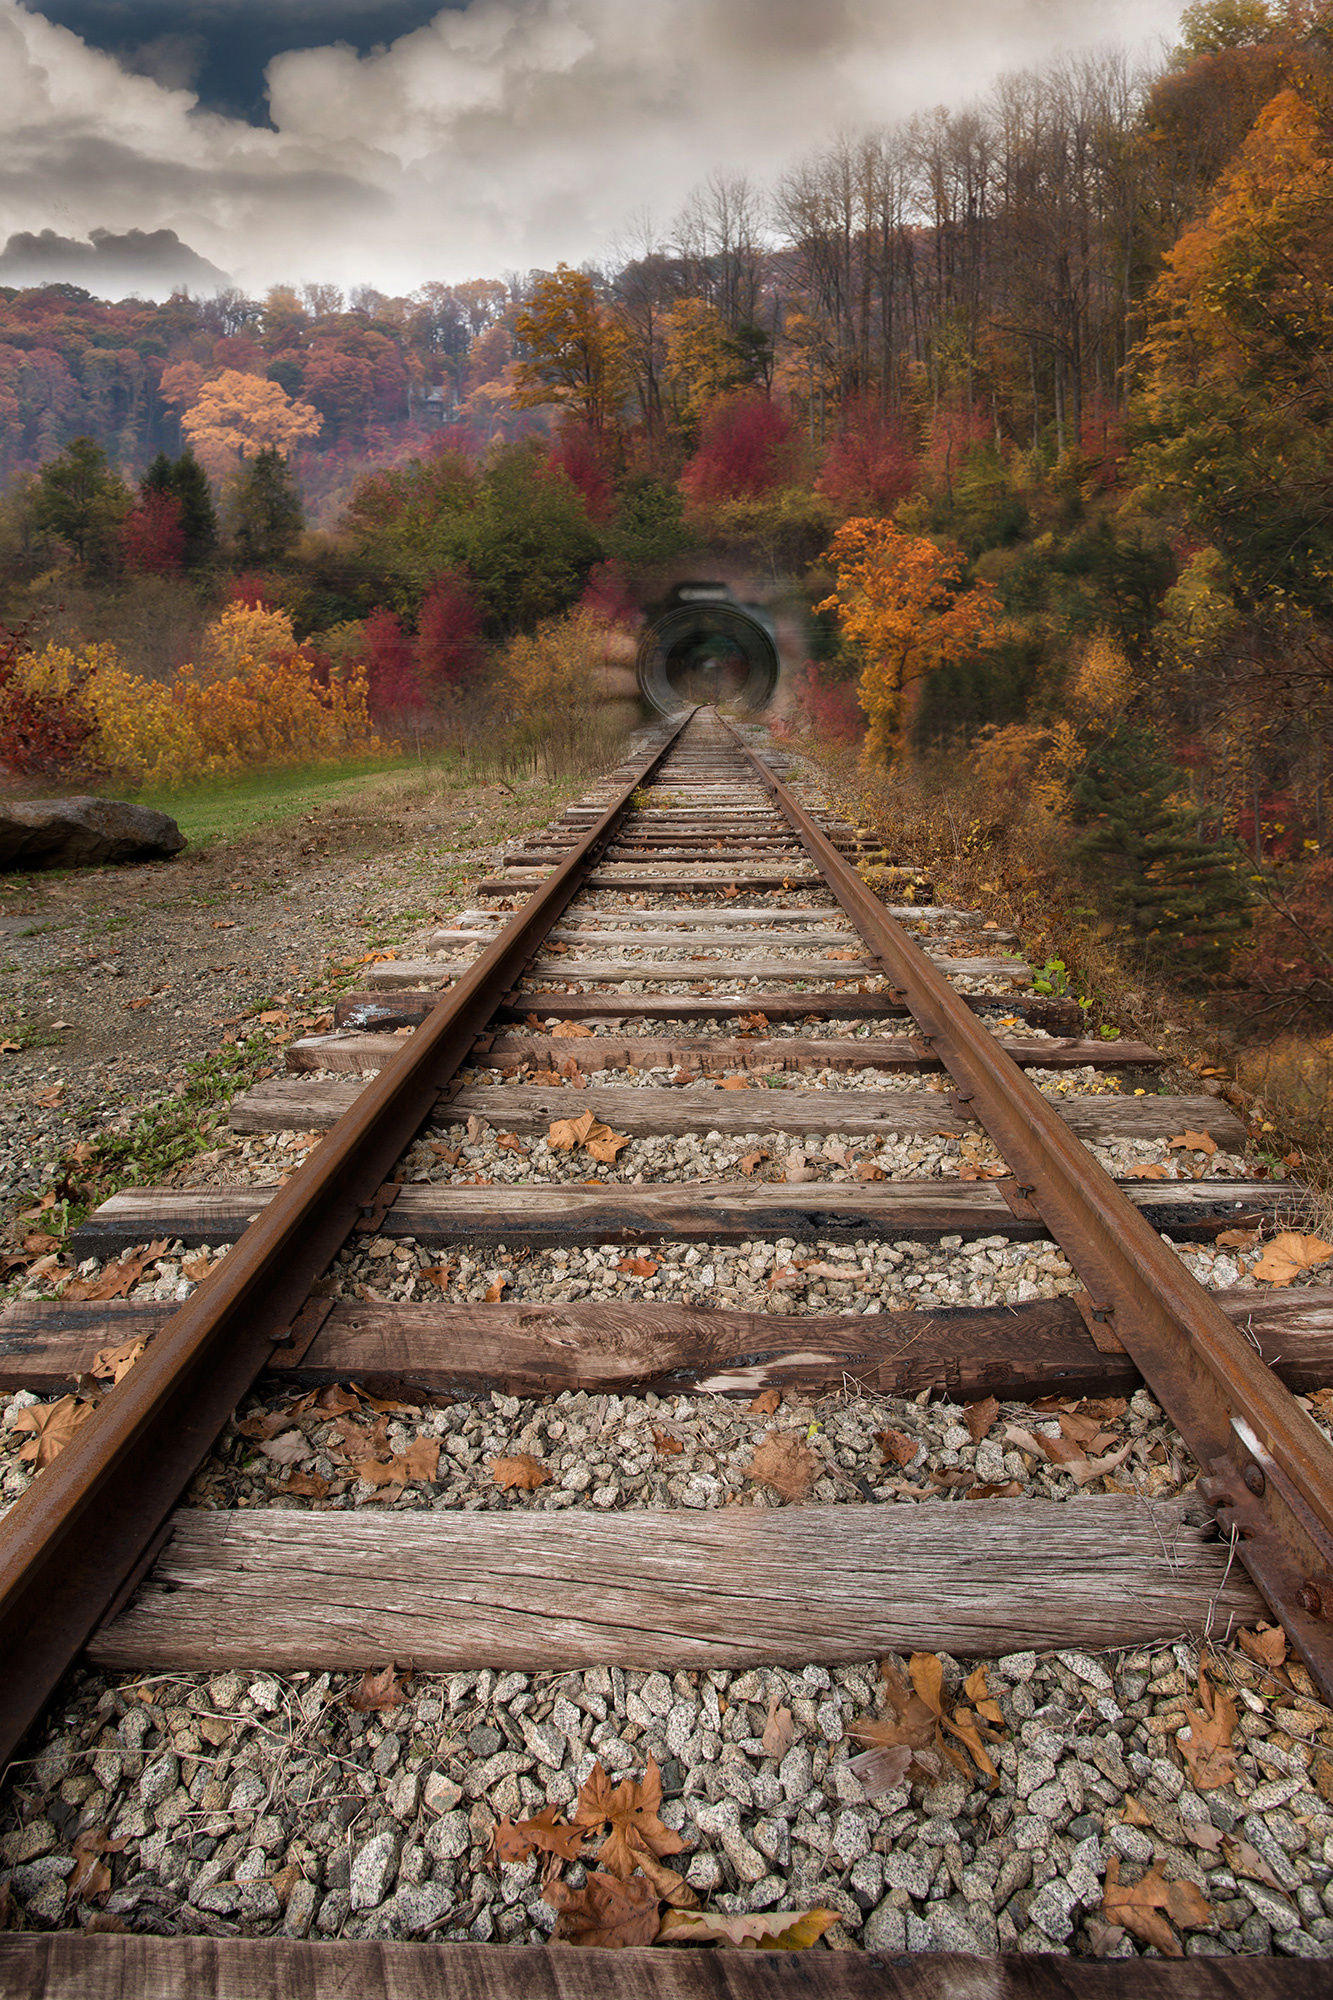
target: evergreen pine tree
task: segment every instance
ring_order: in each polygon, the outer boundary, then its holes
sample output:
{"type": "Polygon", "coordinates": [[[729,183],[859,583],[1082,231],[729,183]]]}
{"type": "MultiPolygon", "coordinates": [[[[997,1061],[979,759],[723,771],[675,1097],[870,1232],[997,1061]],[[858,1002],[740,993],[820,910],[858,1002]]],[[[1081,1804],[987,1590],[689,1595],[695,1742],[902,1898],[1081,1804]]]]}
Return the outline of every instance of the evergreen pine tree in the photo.
{"type": "Polygon", "coordinates": [[[1182,777],[1151,730],[1122,723],[1092,751],[1072,790],[1073,815],[1083,829],[1075,845],[1076,857],[1104,884],[1114,913],[1149,954],[1174,973],[1197,978],[1224,975],[1233,948],[1248,925],[1247,892],[1238,866],[1241,856],[1231,845],[1202,842],[1194,832],[1189,815],[1172,801],[1182,777]]]}
{"type": "Polygon", "coordinates": [[[241,469],[232,492],[232,526],[238,552],[245,562],[261,567],[283,560],[305,525],[302,504],[283,457],[274,446],[265,446],[241,469]]]}
{"type": "Polygon", "coordinates": [[[165,451],[159,449],[140,481],[140,493],[145,498],[154,494],[165,494],[174,495],[173,463],[165,451]]]}
{"type": "Polygon", "coordinates": [[[207,475],[192,450],[186,449],[171,469],[170,490],[181,505],[181,525],[184,537],[183,559],[187,569],[208,564],[216,554],[218,541],[218,522],[207,475]]]}

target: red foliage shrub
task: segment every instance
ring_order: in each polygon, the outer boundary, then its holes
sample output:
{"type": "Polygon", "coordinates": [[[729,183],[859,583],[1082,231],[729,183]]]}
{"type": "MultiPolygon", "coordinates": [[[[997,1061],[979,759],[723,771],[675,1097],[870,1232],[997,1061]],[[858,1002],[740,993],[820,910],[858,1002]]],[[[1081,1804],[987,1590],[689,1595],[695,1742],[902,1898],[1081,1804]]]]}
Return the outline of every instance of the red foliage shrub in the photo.
{"type": "Polygon", "coordinates": [[[423,695],[413,656],[412,642],[394,612],[380,607],[365,620],[361,660],[367,676],[370,708],[378,716],[421,704],[423,695]]]}
{"type": "Polygon", "coordinates": [[[844,411],[844,426],[828,445],[816,488],[849,513],[887,513],[910,492],[916,475],[916,458],[910,434],[901,422],[878,411],[871,404],[850,404],[844,411]]]}
{"type": "Polygon", "coordinates": [[[762,497],[791,482],[796,472],[799,440],[789,417],[774,401],[758,393],[747,392],[717,402],[702,423],[699,446],[681,474],[680,486],[690,503],[705,505],[733,499],[762,497]]]}
{"type": "Polygon", "coordinates": [[[552,465],[563,471],[582,495],[590,518],[598,523],[610,517],[614,503],[614,482],[601,443],[586,426],[572,426],[561,434],[552,447],[550,458],[552,465]]]}
{"type": "Polygon", "coordinates": [[[446,572],[437,579],[423,599],[419,612],[417,634],[411,650],[411,662],[419,691],[427,695],[443,686],[457,686],[475,677],[483,658],[481,614],[466,579],[457,572],[446,572]]]}
{"type": "Polygon", "coordinates": [[[925,463],[931,477],[937,484],[951,491],[952,481],[959,473],[968,455],[973,451],[994,443],[994,431],[991,417],[983,406],[959,400],[947,399],[940,403],[931,420],[925,463]]]}
{"type": "Polygon", "coordinates": [[[122,558],[129,569],[146,574],[176,574],[182,569],[185,545],[182,504],[173,494],[149,491],[122,522],[120,533],[122,558]]]}
{"type": "Polygon", "coordinates": [[[791,684],[792,707],[801,728],[831,744],[854,744],[859,742],[866,729],[866,717],[858,701],[855,681],[826,679],[817,664],[810,662],[798,671],[791,684]]]}
{"type": "Polygon", "coordinates": [[[613,561],[605,561],[593,567],[577,607],[592,613],[611,625],[634,628],[642,623],[642,610],[621,564],[613,561]]]}
{"type": "Polygon", "coordinates": [[[1123,418],[1115,403],[1095,395],[1085,404],[1080,431],[1080,446],[1083,454],[1090,463],[1095,484],[1104,491],[1115,489],[1128,454],[1123,418]]]}
{"type": "Polygon", "coordinates": [[[17,668],[21,642],[16,634],[0,631],[0,765],[19,775],[63,775],[88,768],[87,745],[96,732],[96,722],[80,702],[77,688],[63,695],[35,692],[22,684],[17,668]]]}
{"type": "Polygon", "coordinates": [[[279,594],[272,580],[257,572],[244,572],[236,575],[230,581],[228,597],[230,602],[242,605],[249,609],[272,608],[279,600],[279,594]]]}

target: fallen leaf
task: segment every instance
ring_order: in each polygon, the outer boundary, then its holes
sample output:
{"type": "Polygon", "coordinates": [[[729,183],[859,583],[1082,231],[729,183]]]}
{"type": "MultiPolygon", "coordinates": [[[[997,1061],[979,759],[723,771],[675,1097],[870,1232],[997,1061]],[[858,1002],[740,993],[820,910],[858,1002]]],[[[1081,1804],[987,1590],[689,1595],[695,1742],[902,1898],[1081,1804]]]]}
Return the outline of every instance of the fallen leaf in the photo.
{"type": "Polygon", "coordinates": [[[727,1091],[734,1091],[751,1088],[749,1079],[738,1075],[730,1075],[720,1080],[717,1087],[727,1091]]]}
{"type": "Polygon", "coordinates": [[[210,1272],[213,1260],[211,1253],[206,1248],[186,1255],[182,1260],[181,1270],[185,1278],[196,1284],[202,1281],[210,1272]]]}
{"type": "Polygon", "coordinates": [[[1025,1490],[1020,1481],[1011,1480],[1003,1483],[981,1483],[973,1486],[963,1495],[966,1500],[987,1500],[999,1497],[1020,1497],[1025,1490]]]}
{"type": "Polygon", "coordinates": [[[750,1465],[745,1470],[744,1476],[770,1487],[787,1501],[799,1501],[807,1496],[821,1469],[819,1459],[807,1449],[796,1431],[775,1431],[768,1432],[755,1449],[750,1465]]]}
{"type": "Polygon", "coordinates": [[[559,1119],[552,1122],[548,1132],[548,1144],[553,1150],[566,1151],[583,1144],[592,1132],[597,1122],[593,1113],[588,1110],[576,1119],[559,1119]]]}
{"type": "Polygon", "coordinates": [[[1113,1854],[1107,1860],[1102,1910],[1110,1921],[1123,1926],[1170,1958],[1184,1956],[1178,1938],[1160,1912],[1166,1911],[1181,1929],[1208,1924],[1213,1910],[1193,1884],[1180,1880],[1168,1884],[1156,1865],[1135,1885],[1122,1884],[1119,1879],[1120,1858],[1113,1854]]]}
{"type": "Polygon", "coordinates": [[[310,1455],[313,1446],[300,1430],[291,1430],[259,1445],[261,1452],[276,1464],[289,1467],[310,1455]]]}
{"type": "Polygon", "coordinates": [[[770,1156],[767,1148],[761,1148],[741,1156],[739,1164],[742,1172],[748,1176],[752,1174],[762,1161],[770,1156]]]}
{"type": "Polygon", "coordinates": [[[784,1756],[794,1740],[794,1725],[791,1710],[780,1705],[776,1695],[771,1698],[761,1740],[765,1755],[780,1759],[784,1756]]]}
{"type": "Polygon", "coordinates": [[[557,1913],[554,1938],[569,1945],[599,1948],[622,1948],[649,1945],[656,1939],[660,1925],[658,1896],[652,1884],[640,1874],[624,1882],[601,1870],[590,1872],[584,1889],[576,1891],[560,1880],[550,1883],[543,1892],[544,1899],[557,1913]]]}
{"type": "Polygon", "coordinates": [[[117,1346],[101,1348],[95,1354],[90,1372],[98,1379],[108,1379],[115,1385],[131,1369],[145,1350],[147,1339],[142,1337],[117,1346]]]}
{"type": "Polygon", "coordinates": [[[663,1455],[677,1455],[683,1453],[684,1447],[683,1442],[668,1432],[655,1428],[652,1433],[656,1450],[663,1455]]]}
{"type": "Polygon", "coordinates": [[[81,1425],[93,1414],[93,1403],[79,1401],[74,1395],[68,1395],[49,1405],[37,1404],[21,1409],[12,1421],[11,1430],[33,1433],[19,1451],[19,1458],[40,1470],[51,1463],[73,1439],[81,1425]]]}
{"type": "Polygon", "coordinates": [[[747,1406],[750,1413],[770,1415],[776,1412],[781,1402],[781,1393],[776,1387],[768,1387],[757,1393],[747,1406]]]}
{"type": "Polygon", "coordinates": [[[999,1705],[990,1694],[985,1665],[980,1663],[964,1681],[964,1693],[982,1717],[997,1727],[1004,1727],[1004,1717],[999,1705]]]}
{"type": "Polygon", "coordinates": [[[964,1421],[974,1445],[979,1444],[988,1434],[999,1415],[1000,1405],[996,1398],[988,1397],[978,1402],[964,1407],[964,1421]]]}
{"type": "Polygon", "coordinates": [[[510,1151],[527,1157],[527,1149],[518,1135],[514,1133],[503,1133],[498,1136],[496,1141],[497,1149],[510,1151]]]}
{"type": "Polygon", "coordinates": [[[423,1267],[420,1275],[441,1289],[447,1288],[451,1280],[454,1268],[452,1264],[445,1263],[432,1267],[423,1267]]]}
{"type": "Polygon", "coordinates": [[[650,1277],[656,1275],[660,1267],[658,1263],[651,1258],[640,1256],[631,1256],[620,1259],[617,1265],[618,1271],[631,1275],[642,1277],[650,1277]]]}
{"type": "Polygon", "coordinates": [[[920,1450],[919,1441],[909,1435],[893,1429],[876,1432],[874,1441],[884,1455],[902,1468],[908,1466],[920,1450]]]}
{"type": "Polygon", "coordinates": [[[431,1482],[436,1478],[441,1447],[439,1440],[422,1438],[413,1441],[402,1454],[396,1454],[386,1461],[368,1460],[354,1462],[353,1468],[357,1476],[372,1486],[391,1485],[402,1487],[409,1484],[431,1482]]]}
{"type": "Polygon", "coordinates": [[[558,1822],[559,1806],[551,1805],[532,1819],[516,1822],[502,1817],[492,1831],[491,1848],[496,1859],[503,1864],[522,1864],[536,1852],[550,1853],[563,1861],[573,1861],[579,1854],[586,1836],[584,1828],[558,1822]]]}
{"type": "Polygon", "coordinates": [[[840,1912],[819,1905],[807,1911],[773,1910],[758,1913],[730,1915],[719,1911],[682,1911],[669,1909],[664,1913],[657,1941],[661,1944],[716,1944],[758,1950],[802,1950],[814,1945],[830,1926],[840,1920],[840,1912]]]}
{"type": "Polygon", "coordinates": [[[755,1033],[767,1028],[770,1024],[767,1015],[761,1012],[741,1015],[736,1023],[738,1034],[747,1035],[755,1033]]]}
{"type": "Polygon", "coordinates": [[[55,1108],[61,1104],[65,1096],[66,1086],[63,1082],[32,1093],[32,1103],[43,1108],[55,1108]]]}
{"type": "Polygon", "coordinates": [[[1252,1629],[1242,1629],[1238,1635],[1239,1642],[1243,1651],[1258,1664],[1275,1669],[1284,1663],[1287,1651],[1287,1642],[1285,1633],[1280,1625],[1262,1625],[1252,1629]]]}
{"type": "Polygon", "coordinates": [[[293,1470],[281,1490],[294,1496],[316,1499],[326,1498],[331,1490],[329,1481],[317,1472],[305,1472],[293,1470]]]}
{"type": "Polygon", "coordinates": [[[122,1852],[129,1842],[124,1838],[112,1840],[106,1838],[109,1828],[104,1827],[85,1830],[76,1836],[72,1845],[74,1866],[66,1880],[66,1902],[101,1900],[112,1888],[112,1874],[101,1856],[122,1852]]]}
{"type": "Polygon", "coordinates": [[[1257,1227],[1229,1229],[1219,1232],[1214,1240],[1219,1247],[1246,1249],[1252,1248],[1258,1239],[1259,1231],[1257,1227]]]}
{"type": "Polygon", "coordinates": [[[873,1161],[858,1161],[852,1169],[854,1178],[863,1182],[883,1181],[888,1177],[886,1171],[873,1161]]]}
{"type": "Polygon", "coordinates": [[[1267,1245],[1262,1255],[1252,1268],[1252,1276],[1279,1287],[1287,1285],[1301,1272],[1333,1258],[1333,1246],[1312,1235],[1303,1235],[1296,1232],[1282,1232],[1267,1245]]]}
{"type": "Polygon", "coordinates": [[[1217,1145],[1210,1135],[1189,1130],[1168,1140],[1168,1149],[1173,1150],[1189,1150],[1211,1155],[1218,1151],[1217,1145]]]}
{"type": "Polygon", "coordinates": [[[394,1665],[390,1664],[378,1670],[366,1670],[362,1675],[359,1684],[347,1700],[348,1708],[361,1713],[400,1707],[408,1700],[407,1682],[398,1682],[394,1665]]]}
{"type": "Polygon", "coordinates": [[[509,1283],[509,1276],[505,1273],[496,1273],[483,1296],[485,1302],[496,1303],[501,1301],[504,1291],[509,1283]]]}
{"type": "Polygon", "coordinates": [[[162,1239],[150,1244],[141,1252],[109,1264],[100,1275],[87,1280],[75,1279],[66,1287],[65,1299],[99,1302],[126,1296],[142,1276],[146,1268],[164,1254],[168,1247],[167,1239],[162,1239]]]}
{"type": "Polygon", "coordinates": [[[531,1454],[519,1454],[512,1457],[498,1457],[488,1462],[488,1469],[496,1484],[503,1490],[531,1491],[551,1481],[553,1476],[549,1468],[531,1454]]]}
{"type": "Polygon", "coordinates": [[[1129,1170],[1128,1178],[1162,1180],[1171,1177],[1170,1168],[1162,1163],[1134,1167],[1129,1170]]]}
{"type": "Polygon", "coordinates": [[[1251,1844],[1240,1837],[1224,1838],[1222,1850],[1225,1858],[1234,1871],[1259,1881],[1271,1888],[1280,1892],[1284,1891],[1284,1885],[1251,1844]]]}
{"type": "Polygon", "coordinates": [[[695,1903],[694,1894],[675,1872],[660,1865],[663,1856],[680,1853],[686,1844],[680,1835],[665,1826],[658,1816],[661,1800],[660,1771],[650,1755],[642,1781],[627,1778],[614,1785],[598,1761],[579,1791],[573,1819],[591,1834],[604,1825],[609,1829],[596,1857],[600,1867],[627,1882],[641,1868],[657,1894],[681,1907],[695,1903]]]}
{"type": "Polygon", "coordinates": [[[586,1149],[598,1163],[613,1164],[619,1151],[630,1142],[630,1135],[614,1133],[608,1126],[598,1124],[585,1142],[586,1149]]]}
{"type": "Polygon", "coordinates": [[[1185,1712],[1188,1728],[1177,1735],[1177,1743],[1189,1767],[1195,1788],[1201,1792],[1228,1785],[1235,1776],[1235,1759],[1231,1744],[1237,1722],[1237,1710],[1229,1695],[1213,1689],[1205,1669],[1201,1664],[1198,1683],[1200,1708],[1186,1705],[1185,1712]]]}
{"type": "Polygon", "coordinates": [[[285,1026],[290,1018],[286,1010],[279,1009],[262,1011],[256,1018],[261,1025],[276,1025],[285,1026]]]}
{"type": "Polygon", "coordinates": [[[592,1038],[595,1031],[584,1024],[568,1021],[556,1023],[550,1031],[557,1038],[592,1038]]]}

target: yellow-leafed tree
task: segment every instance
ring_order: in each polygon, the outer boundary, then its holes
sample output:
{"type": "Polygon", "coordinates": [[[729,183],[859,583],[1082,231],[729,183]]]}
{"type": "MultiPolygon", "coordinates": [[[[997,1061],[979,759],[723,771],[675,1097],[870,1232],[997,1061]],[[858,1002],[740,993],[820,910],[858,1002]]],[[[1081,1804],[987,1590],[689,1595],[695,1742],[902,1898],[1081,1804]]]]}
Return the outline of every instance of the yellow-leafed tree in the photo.
{"type": "Polygon", "coordinates": [[[846,638],[856,646],[863,660],[858,695],[869,725],[865,747],[867,762],[900,755],[909,733],[912,715],[929,673],[989,646],[999,637],[1000,627],[993,590],[985,583],[965,587],[963,558],[957,549],[943,549],[925,537],[903,533],[886,519],[854,518],[843,525],[827,553],[837,579],[837,589],[817,609],[836,611],[846,638]]]}
{"type": "Polygon", "coordinates": [[[207,471],[218,476],[235,467],[239,461],[269,446],[286,456],[296,444],[319,433],[323,420],[318,411],[308,403],[292,400],[278,382],[231,368],[204,383],[181,419],[183,431],[207,471]]]}
{"type": "Polygon", "coordinates": [[[519,408],[554,405],[599,434],[615,414],[625,394],[624,335],[601,306],[590,277],[561,263],[538,281],[524,310],[515,318],[514,333],[519,352],[514,365],[512,402],[519,408]]]}

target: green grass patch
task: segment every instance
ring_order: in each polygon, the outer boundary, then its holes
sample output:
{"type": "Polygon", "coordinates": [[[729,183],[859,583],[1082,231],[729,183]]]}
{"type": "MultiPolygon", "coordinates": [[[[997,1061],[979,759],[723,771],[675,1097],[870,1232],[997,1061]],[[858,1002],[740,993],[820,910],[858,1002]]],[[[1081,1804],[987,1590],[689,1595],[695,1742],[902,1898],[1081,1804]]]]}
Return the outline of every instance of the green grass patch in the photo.
{"type": "Polygon", "coordinates": [[[448,772],[446,759],[430,765],[404,755],[395,757],[289,770],[265,770],[177,790],[149,791],[139,794],[136,801],[172,815],[191,844],[196,846],[237,837],[257,827],[295,818],[315,808],[359,802],[411,779],[448,772]]]}

